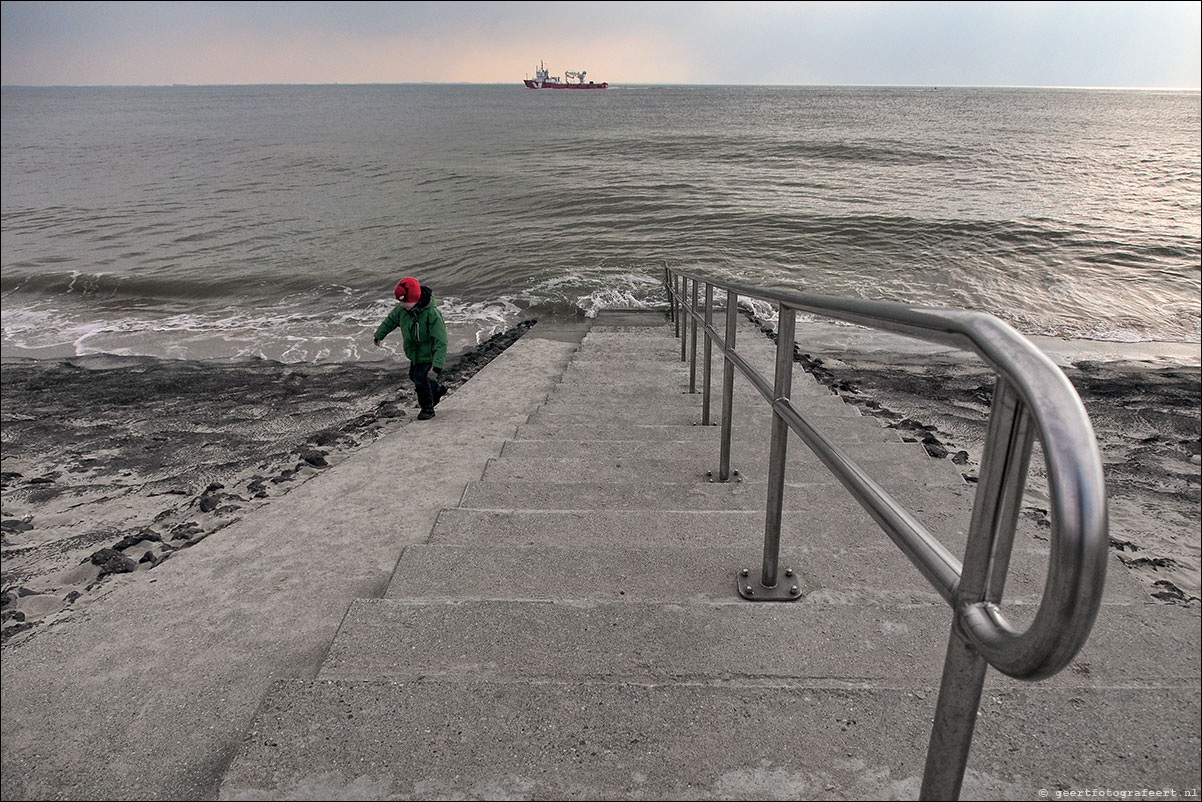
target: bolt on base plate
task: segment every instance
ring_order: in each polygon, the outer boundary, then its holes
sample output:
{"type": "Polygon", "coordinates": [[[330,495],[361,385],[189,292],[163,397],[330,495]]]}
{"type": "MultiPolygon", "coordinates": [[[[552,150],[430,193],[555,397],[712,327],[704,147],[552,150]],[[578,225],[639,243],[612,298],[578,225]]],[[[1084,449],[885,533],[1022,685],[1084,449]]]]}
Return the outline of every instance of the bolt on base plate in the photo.
{"type": "Polygon", "coordinates": [[[739,571],[736,576],[736,583],[739,594],[742,598],[752,601],[796,601],[802,597],[797,577],[792,569],[785,569],[783,581],[778,581],[774,587],[763,586],[757,579],[752,579],[750,570],[745,568],[739,571]]]}

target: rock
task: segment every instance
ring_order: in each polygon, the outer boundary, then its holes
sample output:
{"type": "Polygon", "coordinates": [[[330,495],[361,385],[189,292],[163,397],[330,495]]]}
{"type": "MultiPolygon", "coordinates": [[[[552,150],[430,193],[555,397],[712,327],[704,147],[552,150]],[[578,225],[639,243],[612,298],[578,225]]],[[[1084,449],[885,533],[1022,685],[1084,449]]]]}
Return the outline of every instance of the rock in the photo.
{"type": "Polygon", "coordinates": [[[0,641],[7,641],[11,636],[34,627],[36,623],[30,622],[22,622],[10,626],[6,626],[0,634],[0,641]]]}
{"type": "Polygon", "coordinates": [[[304,462],[314,467],[322,468],[323,467],[328,467],[328,463],[325,459],[325,452],[314,449],[307,449],[303,448],[297,451],[299,455],[304,462]]]}
{"type": "Polygon", "coordinates": [[[326,446],[336,444],[343,436],[341,432],[335,429],[326,429],[318,432],[311,436],[311,442],[316,446],[326,446]]]}
{"type": "Polygon", "coordinates": [[[923,444],[927,452],[932,458],[941,459],[947,457],[949,452],[938,440],[933,437],[928,436],[923,439],[923,444]]]}
{"type": "Polygon", "coordinates": [[[158,534],[148,529],[143,529],[138,534],[126,536],[112,547],[117,550],[123,550],[146,541],[160,542],[161,538],[158,534]]]}
{"type": "Polygon", "coordinates": [[[189,521],[178,525],[172,529],[171,536],[171,540],[186,540],[204,531],[196,521],[189,521]]]}
{"type": "Polygon", "coordinates": [[[104,548],[91,555],[90,561],[95,565],[99,566],[101,570],[98,578],[111,574],[132,572],[136,570],[137,564],[130,558],[112,548],[104,548]]]}

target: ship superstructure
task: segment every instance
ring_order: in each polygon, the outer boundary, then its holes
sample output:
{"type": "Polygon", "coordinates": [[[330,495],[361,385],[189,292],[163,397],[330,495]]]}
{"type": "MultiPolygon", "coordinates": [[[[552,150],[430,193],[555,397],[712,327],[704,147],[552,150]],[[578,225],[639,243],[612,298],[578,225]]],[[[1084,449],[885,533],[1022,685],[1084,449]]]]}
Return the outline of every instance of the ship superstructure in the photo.
{"type": "Polygon", "coordinates": [[[607,82],[598,83],[593,81],[586,81],[586,71],[567,71],[565,75],[566,79],[575,79],[574,81],[562,79],[558,76],[551,76],[541,59],[534,79],[528,78],[524,79],[525,87],[533,89],[604,89],[609,87],[607,82]]]}

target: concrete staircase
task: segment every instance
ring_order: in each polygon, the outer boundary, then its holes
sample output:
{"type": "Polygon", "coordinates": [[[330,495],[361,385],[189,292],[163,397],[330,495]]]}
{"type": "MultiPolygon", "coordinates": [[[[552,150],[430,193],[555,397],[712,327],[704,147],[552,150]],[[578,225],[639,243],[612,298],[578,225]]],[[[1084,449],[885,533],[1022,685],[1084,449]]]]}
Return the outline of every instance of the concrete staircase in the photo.
{"type": "MultiPolygon", "coordinates": [[[[222,799],[403,799],[482,798],[579,799],[912,799],[918,794],[950,623],[948,607],[796,437],[790,442],[781,563],[796,572],[801,601],[748,603],[734,591],[738,568],[757,576],[762,556],[769,414],[745,380],[736,380],[734,482],[717,483],[719,427],[699,425],[701,396],[688,393],[688,369],[663,314],[603,313],[591,326],[555,389],[464,491],[459,506],[441,512],[426,543],[406,547],[384,597],[353,602],[315,680],[279,680],[267,695],[219,790],[222,799]]],[[[1093,638],[1069,669],[1038,685],[989,674],[962,798],[1040,799],[1071,789],[1197,788],[1199,773],[1198,629],[1172,617],[1197,614],[1150,604],[1116,563],[1093,638]]],[[[798,369],[794,393],[822,428],[952,550],[961,552],[974,493],[956,467],[865,418],[798,369]]],[[[1047,531],[1026,520],[1019,534],[1008,593],[1011,613],[1031,612],[1042,590],[1047,531]]],[[[738,345],[770,377],[774,345],[744,321],[738,345]]],[[[715,361],[713,421],[720,420],[720,362],[715,361]]]]}

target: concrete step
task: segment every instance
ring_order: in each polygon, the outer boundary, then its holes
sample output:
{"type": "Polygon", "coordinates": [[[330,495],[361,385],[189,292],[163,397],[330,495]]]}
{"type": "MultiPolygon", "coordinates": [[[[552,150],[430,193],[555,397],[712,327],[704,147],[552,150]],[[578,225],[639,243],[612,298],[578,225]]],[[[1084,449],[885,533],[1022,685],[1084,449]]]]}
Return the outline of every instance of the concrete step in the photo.
{"type": "MultiPolygon", "coordinates": [[[[720,468],[718,454],[686,461],[672,454],[664,457],[630,456],[557,457],[547,452],[528,456],[502,456],[488,460],[482,476],[484,481],[613,482],[659,482],[712,481],[720,468]]],[[[854,462],[872,477],[887,477],[903,470],[905,483],[917,482],[927,485],[964,481],[958,467],[949,461],[930,459],[919,445],[920,457],[905,449],[912,444],[897,444],[896,453],[863,455],[854,462]]],[[[832,482],[830,471],[808,449],[801,447],[787,451],[786,481],[797,484],[832,482]]],[[[769,469],[766,449],[758,460],[742,452],[737,459],[732,458],[732,469],[737,470],[745,482],[767,482],[769,469]]],[[[884,485],[888,479],[877,479],[884,485]]]]}
{"type": "MultiPolygon", "coordinates": [[[[518,506],[486,508],[465,507],[443,510],[431,528],[427,542],[433,544],[598,548],[602,547],[629,548],[635,544],[648,547],[731,548],[742,554],[762,554],[767,516],[763,507],[738,510],[715,509],[657,510],[643,508],[554,510],[525,508],[518,499],[518,506]]],[[[828,493],[827,502],[804,512],[785,510],[782,515],[780,541],[782,549],[810,549],[871,548],[891,545],[891,541],[869,514],[847,497],[828,493]]],[[[914,517],[956,557],[963,555],[972,512],[963,504],[924,510],[914,517]]],[[[1023,517],[1016,532],[1016,549],[1047,550],[1049,531],[1046,523],[1023,517]]]]}
{"type": "MultiPolygon", "coordinates": [[[[647,441],[635,439],[627,440],[605,439],[572,440],[557,438],[532,439],[527,438],[507,441],[501,451],[501,458],[543,458],[550,457],[606,460],[644,458],[677,460],[685,464],[714,461],[718,456],[716,445],[707,439],[647,441]]],[[[866,443],[850,443],[843,450],[854,459],[889,459],[928,461],[932,459],[920,443],[880,443],[873,441],[866,443]]],[[[809,449],[795,439],[790,441],[787,453],[790,459],[818,460],[809,449]]],[[[767,459],[768,451],[756,448],[755,456],[767,459]]]]}
{"type": "MultiPolygon", "coordinates": [[[[672,362],[641,362],[636,365],[624,362],[577,361],[562,375],[562,385],[578,384],[599,385],[617,388],[647,384],[672,385],[687,391],[691,371],[687,366],[672,362]]],[[[812,375],[798,370],[792,380],[794,392],[813,390],[820,388],[827,394],[832,394],[829,389],[819,383],[812,375]]],[[[752,384],[745,380],[735,380],[734,385],[735,390],[751,395],[758,395],[752,384]]],[[[721,372],[711,371],[711,394],[718,395],[722,384],[721,372]]],[[[699,369],[693,377],[698,393],[702,392],[704,385],[704,373],[699,369]]]]}
{"type": "MultiPolygon", "coordinates": [[[[643,406],[637,397],[626,400],[603,396],[591,402],[582,400],[559,400],[553,397],[531,415],[528,422],[583,422],[616,418],[624,422],[654,424],[692,425],[700,419],[701,401],[697,401],[695,407],[682,407],[663,405],[643,406]]],[[[834,396],[793,398],[795,405],[803,415],[817,415],[856,418],[862,417],[856,408],[846,404],[834,396]]],[[[736,420],[749,423],[770,422],[772,413],[765,405],[735,407],[731,416],[736,420]]],[[[710,413],[717,419],[721,414],[720,405],[713,405],[710,413]]]]}
{"type": "MultiPolygon", "coordinates": [[[[693,364],[691,351],[687,351],[682,360],[679,345],[592,345],[584,344],[574,353],[574,364],[584,367],[631,366],[653,365],[666,369],[683,368],[687,373],[693,364]]],[[[774,346],[763,349],[740,345],[737,350],[742,358],[768,380],[774,376],[775,356],[774,346]]],[[[713,375],[721,377],[724,362],[722,354],[714,350],[711,354],[711,371],[713,375]]],[[[699,349],[695,369],[699,377],[704,369],[704,349],[699,349]]],[[[794,363],[795,376],[807,375],[799,363],[794,363]]],[[[737,368],[735,376],[742,376],[737,368]]]]}
{"type": "MultiPolygon", "coordinates": [[[[720,410],[711,410],[711,417],[714,422],[707,426],[700,425],[700,412],[696,423],[686,425],[674,424],[644,424],[607,420],[588,423],[566,422],[528,423],[518,426],[514,440],[537,439],[588,440],[603,439],[647,442],[670,440],[712,443],[716,454],[720,444],[720,410]]],[[[822,416],[813,416],[814,421],[824,433],[838,444],[853,442],[902,442],[902,434],[897,430],[881,426],[875,419],[822,416]]],[[[766,422],[734,421],[732,443],[743,443],[751,447],[767,447],[770,431],[766,422]]],[[[790,450],[796,446],[803,447],[794,435],[790,440],[790,450]]]]}
{"type": "MultiPolygon", "coordinates": [[[[660,377],[654,374],[634,376],[628,371],[616,379],[565,380],[551,389],[551,396],[563,398],[573,395],[594,399],[602,395],[615,397],[624,401],[633,396],[646,398],[657,403],[671,403],[675,400],[692,401],[699,405],[704,397],[704,385],[699,377],[694,390],[690,391],[687,377],[681,379],[660,377]]],[[[795,384],[790,394],[791,398],[825,397],[843,400],[823,386],[813,383],[795,384]]],[[[767,408],[767,402],[763,395],[749,387],[734,389],[732,398],[735,408],[752,403],[767,408]]],[[[716,382],[711,386],[710,399],[714,408],[720,409],[722,398],[720,384],[716,382]]]]}
{"type": "MultiPolygon", "coordinates": [[[[219,790],[221,799],[508,798],[543,799],[917,799],[936,697],[934,689],[679,685],[456,682],[424,678],[414,682],[279,681],[261,707],[219,790]]],[[[1197,688],[1068,688],[1024,687],[990,690],[983,699],[962,795],[966,799],[1034,799],[1039,788],[1193,788],[1198,776],[1197,688]]]]}
{"type": "Polygon", "coordinates": [[[653,341],[657,339],[677,341],[674,325],[669,322],[665,322],[658,325],[640,327],[636,330],[628,327],[613,327],[594,323],[589,332],[589,336],[593,342],[611,341],[623,343],[635,343],[653,341]]]}
{"type": "MultiPolygon", "coordinates": [[[[653,355],[666,359],[673,359],[680,361],[681,352],[679,341],[670,336],[642,337],[632,339],[620,335],[604,336],[594,335],[583,340],[576,354],[595,355],[600,358],[605,359],[614,354],[644,354],[653,355]]],[[[691,352],[686,351],[686,359],[691,356],[691,352]]]]}
{"type": "MultiPolygon", "coordinates": [[[[642,337],[630,338],[619,335],[606,335],[593,332],[582,341],[578,352],[606,358],[613,354],[651,354],[690,363],[693,357],[693,348],[691,338],[683,347],[683,355],[680,341],[674,337],[642,337]]],[[[736,339],[736,350],[740,356],[761,370],[774,364],[777,344],[758,333],[744,336],[748,332],[742,332],[736,339]]],[[[703,363],[705,351],[705,339],[698,339],[697,360],[698,365],[703,363]]],[[[721,362],[723,355],[715,345],[711,350],[711,363],[721,362]]]]}
{"type": "MultiPolygon", "coordinates": [[[[620,334],[592,331],[581,343],[581,347],[599,351],[608,349],[633,351],[644,350],[654,350],[672,353],[679,359],[682,351],[681,341],[668,330],[666,337],[661,332],[650,336],[624,336],[620,334]]],[[[775,355],[776,343],[759,332],[751,333],[749,329],[743,329],[736,334],[736,350],[740,353],[758,355],[768,353],[775,355]]],[[[705,350],[705,339],[699,337],[697,347],[698,361],[703,358],[705,350]]],[[[692,341],[690,336],[683,348],[686,360],[692,357],[692,341]]],[[[719,359],[723,355],[716,344],[711,348],[711,359],[719,359]]]]}
{"type": "Polygon", "coordinates": [[[595,345],[612,345],[616,347],[636,348],[651,345],[674,345],[679,351],[679,340],[676,336],[672,326],[645,327],[637,332],[628,330],[599,327],[595,324],[582,342],[595,345]]]}
{"type": "MultiPolygon", "coordinates": [[[[633,545],[696,548],[730,547],[742,553],[758,553],[763,547],[766,518],[764,508],[735,510],[721,509],[690,510],[612,509],[538,510],[518,505],[517,509],[460,507],[442,510],[432,527],[427,542],[437,544],[549,547],[601,547],[628,548],[633,545]]],[[[884,546],[891,542],[875,521],[854,502],[839,500],[837,494],[828,496],[827,503],[805,512],[783,511],[780,540],[783,548],[868,548],[884,546]]],[[[960,505],[925,511],[919,520],[956,556],[963,554],[971,514],[960,505]]],[[[1016,548],[1047,549],[1048,528],[1024,517],[1017,532],[1016,548]]]]}
{"type": "MultiPolygon", "coordinates": [[[[637,375],[642,378],[677,377],[686,382],[692,374],[699,389],[704,383],[704,360],[700,355],[694,368],[687,359],[681,361],[679,352],[661,349],[619,349],[594,347],[578,349],[564,379],[580,376],[615,375],[628,381],[630,376],[637,375]]],[[[761,351],[754,348],[739,347],[740,353],[770,385],[774,380],[775,354],[773,349],[761,351]]],[[[814,377],[803,369],[800,364],[795,363],[792,380],[795,388],[821,386],[814,377]]],[[[723,375],[723,360],[716,354],[711,361],[711,387],[714,392],[720,391],[723,375]]],[[[739,371],[735,370],[735,388],[745,388],[750,392],[754,392],[753,384],[739,371]]]]}
{"type": "MultiPolygon", "coordinates": [[[[619,545],[604,540],[583,545],[561,536],[558,545],[510,546],[476,541],[479,545],[427,544],[407,547],[386,594],[388,598],[445,601],[461,600],[662,602],[679,603],[737,601],[736,581],[758,585],[762,580],[762,544],[742,548],[731,545],[691,547],[649,545],[634,531],[619,545]],[[748,578],[739,577],[743,568],[749,571],[748,578]]],[[[938,605],[946,602],[893,545],[882,535],[877,546],[787,547],[779,552],[777,583],[798,584],[798,605],[938,605]]],[[[1019,548],[1013,552],[1005,596],[1008,615],[1027,616],[1043,594],[1048,558],[1047,549],[1019,548]],[[1011,605],[1023,605],[1016,615],[1011,605]]],[[[1106,585],[1107,603],[1141,604],[1146,596],[1136,583],[1119,580],[1106,585]]],[[[1126,574],[1116,556],[1112,566],[1119,578],[1126,574]]]]}
{"type": "MultiPolygon", "coordinates": [[[[666,330],[655,329],[646,334],[642,333],[633,336],[615,332],[592,330],[582,343],[588,346],[600,348],[609,347],[636,350],[640,348],[661,348],[674,349],[678,356],[681,350],[681,341],[670,328],[666,330]]],[[[752,332],[751,324],[736,332],[736,346],[738,350],[749,349],[760,349],[775,352],[775,342],[758,331],[752,332]]],[[[699,335],[697,343],[698,356],[704,353],[705,346],[705,338],[699,335]]],[[[692,355],[692,340],[691,335],[686,339],[684,349],[687,355],[692,355]]],[[[719,352],[716,344],[713,350],[714,355],[719,352]]]]}
{"type": "MultiPolygon", "coordinates": [[[[675,358],[634,354],[603,354],[582,353],[578,351],[564,374],[565,380],[575,377],[585,379],[611,376],[628,378],[635,375],[641,378],[667,377],[686,382],[692,375],[699,386],[704,383],[704,364],[699,362],[695,369],[675,358]]],[[[817,383],[817,379],[798,365],[794,371],[792,380],[795,385],[807,385],[817,383]]],[[[711,383],[714,388],[720,387],[723,377],[722,363],[714,362],[711,366],[711,383]]],[[[736,387],[743,386],[753,389],[753,383],[736,370],[734,379],[736,387]]],[[[773,383],[774,374],[772,368],[760,372],[769,383],[773,383]]]]}
{"type": "MultiPolygon", "coordinates": [[[[352,603],[317,677],[321,679],[404,682],[425,679],[581,683],[588,682],[672,684],[815,685],[925,689],[938,688],[952,616],[947,604],[880,605],[742,601],[673,603],[578,600],[570,598],[552,602],[489,600],[363,599],[352,603]]],[[[1196,668],[1187,660],[1164,660],[1163,652],[1195,656],[1201,647],[1198,630],[1170,625],[1158,605],[1116,605],[1103,608],[1087,644],[1066,670],[1040,682],[1045,687],[1149,687],[1197,682],[1196,668]]],[[[992,672],[989,687],[1012,687],[1023,682],[992,672]]]]}
{"type": "Polygon", "coordinates": [[[600,310],[593,320],[593,326],[599,329],[606,329],[638,333],[649,327],[671,326],[670,310],[665,306],[658,308],[644,308],[632,309],[610,308],[600,310]]]}
{"type": "MultiPolygon", "coordinates": [[[[554,482],[517,480],[469,482],[459,505],[466,508],[489,509],[587,510],[592,509],[637,510],[764,510],[768,490],[765,484],[745,482],[715,483],[652,483],[635,480],[627,482],[554,482]]],[[[976,489],[968,484],[952,487],[930,487],[912,484],[899,477],[893,482],[881,485],[920,520],[929,512],[946,510],[968,512],[976,489]]],[[[846,490],[833,480],[803,485],[786,483],[783,494],[783,509],[814,514],[826,506],[851,516],[860,514],[861,509],[846,490]]]]}
{"type": "Polygon", "coordinates": [[[639,327],[637,331],[628,327],[609,327],[595,323],[590,329],[589,334],[593,342],[604,342],[609,341],[623,343],[651,342],[660,340],[679,342],[671,323],[649,326],[639,327]]]}
{"type": "Polygon", "coordinates": [[[676,339],[674,323],[665,315],[662,319],[649,323],[636,326],[620,325],[613,325],[599,318],[595,319],[590,329],[590,334],[597,338],[616,337],[626,340],[646,338],[663,337],[671,339],[676,339]]]}
{"type": "MultiPolygon", "coordinates": [[[[633,382],[627,379],[620,385],[580,382],[560,384],[552,388],[547,397],[547,403],[585,403],[604,397],[616,403],[630,404],[636,402],[643,406],[654,406],[700,408],[704,399],[704,388],[699,384],[695,392],[690,392],[687,383],[659,383],[653,380],[633,382]]],[[[808,389],[797,388],[789,395],[796,403],[800,398],[802,404],[816,403],[820,405],[825,402],[832,406],[846,404],[840,397],[827,392],[825,388],[816,386],[808,389]]],[[[741,409],[761,409],[766,415],[769,411],[768,403],[762,395],[745,390],[732,393],[733,409],[737,412],[741,409]]],[[[721,412],[723,396],[713,389],[710,395],[711,409],[721,412]]]]}
{"type": "MultiPolygon", "coordinates": [[[[689,393],[686,387],[662,387],[651,384],[640,387],[631,386],[615,389],[586,385],[559,385],[548,393],[542,406],[548,409],[563,407],[581,407],[608,408],[644,411],[651,416],[683,412],[700,414],[704,401],[703,392],[689,393]]],[[[846,404],[840,397],[821,391],[793,392],[790,399],[803,414],[833,415],[845,417],[863,417],[857,407],[846,404]]],[[[732,399],[732,414],[734,418],[768,421],[773,413],[762,395],[748,393],[736,393],[732,399]]],[[[721,395],[712,393],[710,397],[711,418],[720,418],[723,409],[721,395]]]]}
{"type": "Polygon", "coordinates": [[[590,328],[589,334],[596,340],[613,339],[624,341],[644,340],[658,338],[676,340],[674,324],[670,321],[665,319],[654,324],[635,327],[625,326],[612,326],[596,320],[590,328]]]}
{"type": "MultiPolygon", "coordinates": [[[[691,374],[698,394],[704,390],[704,371],[700,365],[693,375],[687,366],[676,362],[658,361],[617,361],[613,362],[583,361],[578,359],[570,370],[566,371],[563,377],[564,384],[581,383],[615,387],[659,384],[664,385],[671,384],[687,390],[691,374]]],[[[793,378],[794,392],[805,392],[821,387],[827,394],[833,394],[811,375],[798,370],[793,378]]],[[[754,385],[739,374],[734,381],[734,390],[749,395],[759,395],[754,385]]],[[[711,395],[719,396],[722,388],[723,373],[717,366],[711,369],[711,395]]],[[[765,381],[771,386],[773,378],[771,373],[765,375],[765,381]]]]}

